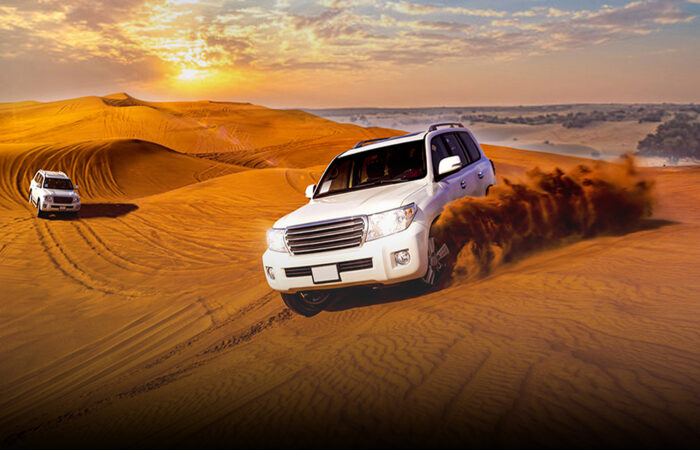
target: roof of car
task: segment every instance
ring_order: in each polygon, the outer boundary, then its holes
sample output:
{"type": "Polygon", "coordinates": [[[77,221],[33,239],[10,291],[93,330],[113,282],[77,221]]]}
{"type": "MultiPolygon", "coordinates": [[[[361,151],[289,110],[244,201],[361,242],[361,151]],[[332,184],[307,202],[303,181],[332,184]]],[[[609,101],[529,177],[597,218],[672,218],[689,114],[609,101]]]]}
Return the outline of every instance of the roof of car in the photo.
{"type": "Polygon", "coordinates": [[[427,133],[428,132],[417,132],[404,135],[380,139],[375,142],[360,146],[355,147],[342,153],[338,156],[346,156],[390,145],[399,144],[407,142],[422,140],[427,133]]]}
{"type": "Polygon", "coordinates": [[[450,125],[449,128],[440,129],[439,131],[456,130],[467,130],[461,123],[454,123],[448,122],[444,123],[430,125],[426,131],[415,132],[399,136],[384,138],[374,139],[358,142],[353,148],[342,153],[337,156],[347,156],[363,152],[364,151],[380,148],[385,146],[399,144],[409,142],[423,140],[427,134],[438,130],[437,126],[450,125]]]}
{"type": "Polygon", "coordinates": [[[69,178],[64,172],[56,171],[40,170],[44,175],[48,177],[59,178],[63,178],[67,179],[69,178]]]}

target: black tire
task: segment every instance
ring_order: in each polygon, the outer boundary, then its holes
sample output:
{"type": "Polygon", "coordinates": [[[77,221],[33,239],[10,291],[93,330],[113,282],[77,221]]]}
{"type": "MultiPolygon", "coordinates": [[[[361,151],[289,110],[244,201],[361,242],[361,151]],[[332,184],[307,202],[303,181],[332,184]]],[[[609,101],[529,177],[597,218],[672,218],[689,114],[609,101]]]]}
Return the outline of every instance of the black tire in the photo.
{"type": "Polygon", "coordinates": [[[37,208],[36,218],[44,218],[45,216],[44,212],[41,209],[41,200],[37,198],[37,204],[36,202],[37,208]]]}
{"type": "Polygon", "coordinates": [[[426,273],[422,278],[418,279],[418,282],[424,289],[429,290],[439,286],[444,277],[445,273],[449,273],[450,269],[445,262],[449,260],[448,256],[451,251],[446,243],[437,241],[431,230],[429,237],[427,256],[428,260],[428,267],[426,273]]]}
{"type": "Polygon", "coordinates": [[[323,311],[327,305],[331,302],[333,297],[331,293],[320,291],[310,291],[291,294],[281,293],[281,296],[286,306],[296,313],[307,317],[311,317],[323,311]]]}

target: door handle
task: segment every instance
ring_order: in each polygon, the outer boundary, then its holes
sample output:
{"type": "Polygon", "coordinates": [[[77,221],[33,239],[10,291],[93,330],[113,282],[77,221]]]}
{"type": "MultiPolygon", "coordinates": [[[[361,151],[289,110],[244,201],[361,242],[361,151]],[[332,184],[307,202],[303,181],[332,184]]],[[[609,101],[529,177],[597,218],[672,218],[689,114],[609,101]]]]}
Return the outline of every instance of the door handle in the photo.
{"type": "Polygon", "coordinates": [[[478,178],[481,179],[484,177],[484,173],[481,171],[480,170],[477,174],[478,178]]]}
{"type": "Polygon", "coordinates": [[[461,180],[460,185],[462,189],[465,189],[466,188],[466,184],[464,180],[461,180]]]}

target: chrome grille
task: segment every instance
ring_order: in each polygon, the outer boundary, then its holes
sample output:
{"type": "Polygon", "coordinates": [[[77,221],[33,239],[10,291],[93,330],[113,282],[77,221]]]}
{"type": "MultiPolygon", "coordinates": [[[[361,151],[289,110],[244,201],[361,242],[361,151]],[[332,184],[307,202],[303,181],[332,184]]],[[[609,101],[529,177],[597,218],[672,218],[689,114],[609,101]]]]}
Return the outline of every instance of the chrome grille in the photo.
{"type": "Polygon", "coordinates": [[[287,228],[285,235],[287,246],[293,254],[305,254],[322,252],[346,248],[359,247],[362,243],[364,238],[366,226],[365,221],[362,217],[353,217],[291,227],[287,228]]]}
{"type": "Polygon", "coordinates": [[[69,204],[72,203],[72,197],[60,196],[54,196],[53,201],[55,203],[69,204]]]}

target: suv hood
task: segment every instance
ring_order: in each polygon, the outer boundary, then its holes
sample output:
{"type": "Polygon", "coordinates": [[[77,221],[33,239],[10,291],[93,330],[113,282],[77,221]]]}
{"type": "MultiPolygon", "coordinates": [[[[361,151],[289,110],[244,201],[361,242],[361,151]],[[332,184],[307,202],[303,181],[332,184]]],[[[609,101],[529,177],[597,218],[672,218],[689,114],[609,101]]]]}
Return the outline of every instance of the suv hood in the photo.
{"type": "Polygon", "coordinates": [[[73,190],[56,189],[52,189],[44,188],[43,190],[48,194],[52,196],[74,197],[78,197],[77,193],[73,190]]]}
{"type": "Polygon", "coordinates": [[[425,186],[425,179],[396,184],[363,189],[356,191],[333,195],[312,200],[307,204],[280,219],[274,224],[274,228],[279,228],[347,217],[366,215],[385,211],[403,206],[405,199],[413,193],[425,186]]]}

